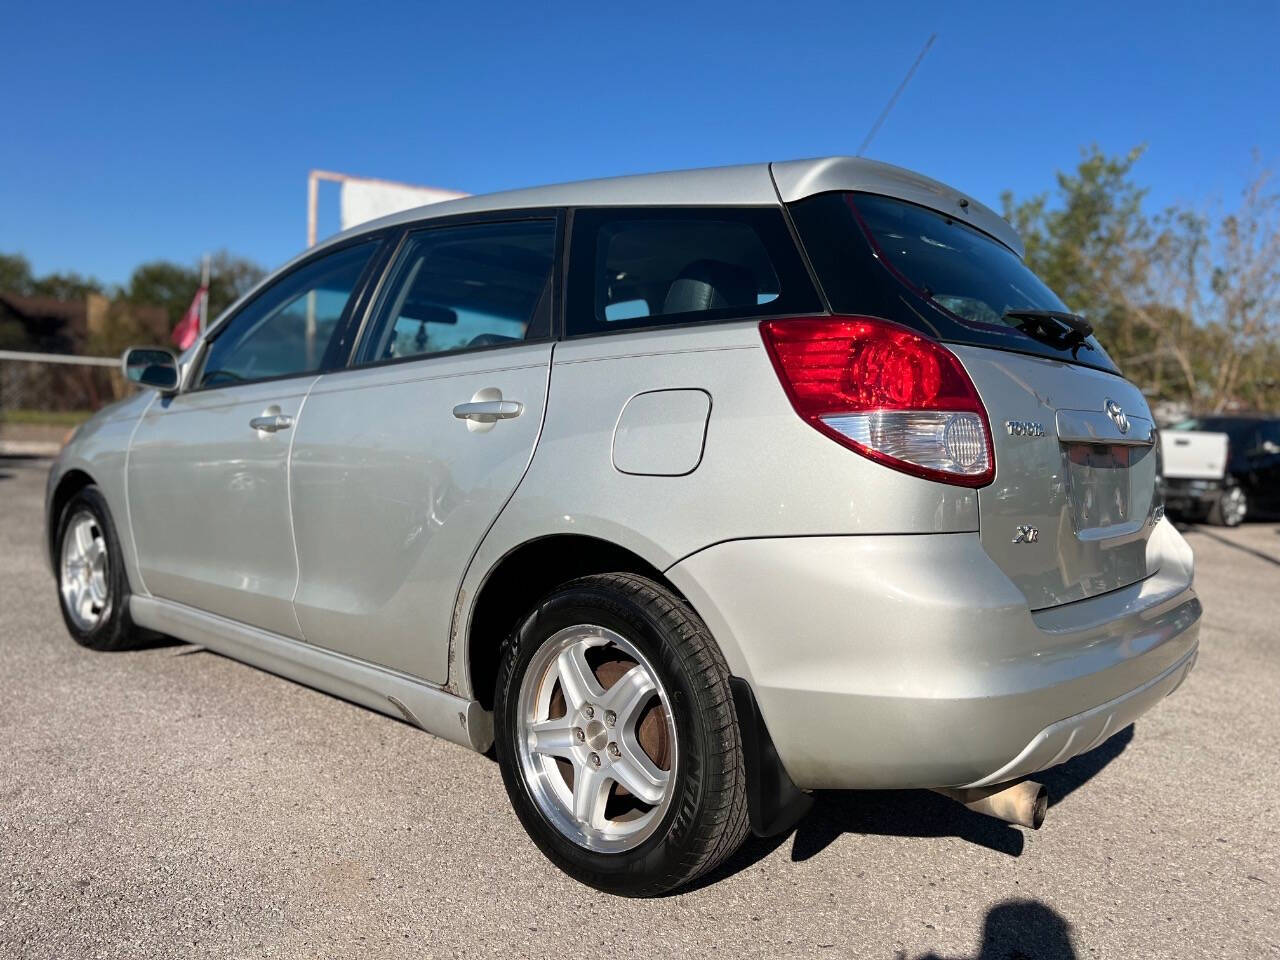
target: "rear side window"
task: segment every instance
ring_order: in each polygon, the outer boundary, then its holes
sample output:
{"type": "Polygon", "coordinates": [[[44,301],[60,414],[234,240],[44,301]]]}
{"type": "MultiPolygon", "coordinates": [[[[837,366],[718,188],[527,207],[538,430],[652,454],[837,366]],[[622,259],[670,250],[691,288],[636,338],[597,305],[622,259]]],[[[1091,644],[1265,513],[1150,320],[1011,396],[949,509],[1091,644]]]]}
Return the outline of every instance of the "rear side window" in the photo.
{"type": "Polygon", "coordinates": [[[550,280],[556,240],[556,220],[548,219],[440,227],[413,233],[405,240],[375,312],[376,320],[360,351],[360,363],[370,363],[516,343],[550,334],[550,280]]]}
{"type": "Polygon", "coordinates": [[[616,210],[587,209],[575,211],[567,319],[568,335],[597,333],[671,323],[699,322],[818,311],[819,304],[779,210],[763,208],[733,209],[647,208],[616,210]]]}
{"type": "Polygon", "coordinates": [[[829,193],[809,198],[790,205],[797,228],[832,307],[838,313],[878,316],[898,322],[946,341],[1014,350],[1078,362],[1114,371],[1114,363],[1093,337],[1075,351],[1045,341],[1036,324],[1019,311],[1069,312],[1067,306],[1008,247],[956,218],[894,198],[862,193],[829,193]]]}

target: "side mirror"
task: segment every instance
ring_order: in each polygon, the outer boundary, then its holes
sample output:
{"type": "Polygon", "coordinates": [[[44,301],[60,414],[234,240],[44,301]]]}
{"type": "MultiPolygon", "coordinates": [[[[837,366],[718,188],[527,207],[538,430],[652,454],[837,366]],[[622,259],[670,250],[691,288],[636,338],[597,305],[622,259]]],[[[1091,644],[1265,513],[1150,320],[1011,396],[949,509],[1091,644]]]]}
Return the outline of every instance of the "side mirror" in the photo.
{"type": "Polygon", "coordinates": [[[128,381],[163,392],[177,391],[180,379],[177,358],[166,349],[150,347],[135,347],[125,351],[122,360],[122,373],[128,381]]]}

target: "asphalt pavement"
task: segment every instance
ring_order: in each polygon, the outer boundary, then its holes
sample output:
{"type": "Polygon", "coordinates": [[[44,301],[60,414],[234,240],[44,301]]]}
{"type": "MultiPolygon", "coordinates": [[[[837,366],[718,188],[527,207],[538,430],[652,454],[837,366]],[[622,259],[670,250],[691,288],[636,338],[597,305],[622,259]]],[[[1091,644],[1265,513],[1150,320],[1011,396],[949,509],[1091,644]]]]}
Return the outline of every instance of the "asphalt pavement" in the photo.
{"type": "Polygon", "coordinates": [[[1088,754],[1043,775],[1054,804],[1038,833],[1007,826],[924,792],[823,794],[800,828],[783,838],[750,842],[738,856],[695,888],[663,899],[637,902],[600,894],[561,875],[529,843],[508,804],[495,763],[394,720],[189,645],[173,644],[130,653],[98,654],[76,647],[63,628],[41,543],[44,461],[0,459],[0,958],[158,957],[738,957],[1007,958],[1280,957],[1280,525],[1190,529],[1204,611],[1200,663],[1181,689],[1142,720],[1088,754]]]}

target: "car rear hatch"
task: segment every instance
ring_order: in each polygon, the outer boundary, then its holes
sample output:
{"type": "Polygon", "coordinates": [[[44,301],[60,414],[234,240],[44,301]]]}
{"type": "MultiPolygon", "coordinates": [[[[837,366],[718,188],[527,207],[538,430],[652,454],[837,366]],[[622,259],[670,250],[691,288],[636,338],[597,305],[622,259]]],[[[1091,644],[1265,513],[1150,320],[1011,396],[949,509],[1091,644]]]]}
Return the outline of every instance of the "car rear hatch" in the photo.
{"type": "Polygon", "coordinates": [[[990,428],[995,471],[993,481],[979,489],[980,534],[985,550],[1023,592],[1031,609],[1041,609],[1118,589],[1148,576],[1146,543],[1159,508],[1155,430],[1147,404],[1138,389],[1123,379],[1082,318],[1075,316],[1011,249],[963,220],[970,203],[941,193],[936,202],[950,212],[872,193],[833,192],[787,204],[834,314],[885,319],[942,342],[960,359],[985,408],[990,428]]]}
{"type": "Polygon", "coordinates": [[[988,412],[995,455],[995,481],[979,491],[980,531],[985,550],[1023,592],[1033,610],[1073,601],[1122,587],[1148,576],[1146,543],[1158,508],[1154,426],[1141,393],[1122,378],[1080,366],[978,347],[950,345],[972,379],[988,412]]]}

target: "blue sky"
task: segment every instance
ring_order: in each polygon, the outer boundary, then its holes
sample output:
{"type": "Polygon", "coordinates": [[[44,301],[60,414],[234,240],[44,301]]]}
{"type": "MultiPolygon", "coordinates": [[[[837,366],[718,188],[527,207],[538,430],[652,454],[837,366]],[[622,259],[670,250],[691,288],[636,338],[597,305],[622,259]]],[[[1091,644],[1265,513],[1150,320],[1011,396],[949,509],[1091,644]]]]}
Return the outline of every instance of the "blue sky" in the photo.
{"type": "MultiPolygon", "coordinates": [[[[1270,165],[1280,165],[1279,3],[1064,3],[970,4],[686,3],[672,4],[481,3],[10,4],[4,16],[5,50],[0,64],[7,128],[0,152],[0,252],[22,252],[38,271],[75,270],[118,283],[141,261],[161,257],[193,262],[205,250],[226,248],[275,267],[304,246],[306,171],[315,167],[477,192],[594,176],[854,152],[931,31],[939,38],[867,155],[934,175],[994,205],[1004,187],[1021,194],[1042,190],[1093,141],[1111,153],[1147,143],[1137,174],[1152,187],[1152,204],[1233,202],[1251,171],[1254,147],[1270,165]]],[[[336,187],[322,192],[321,233],[337,229],[336,187]]]]}

